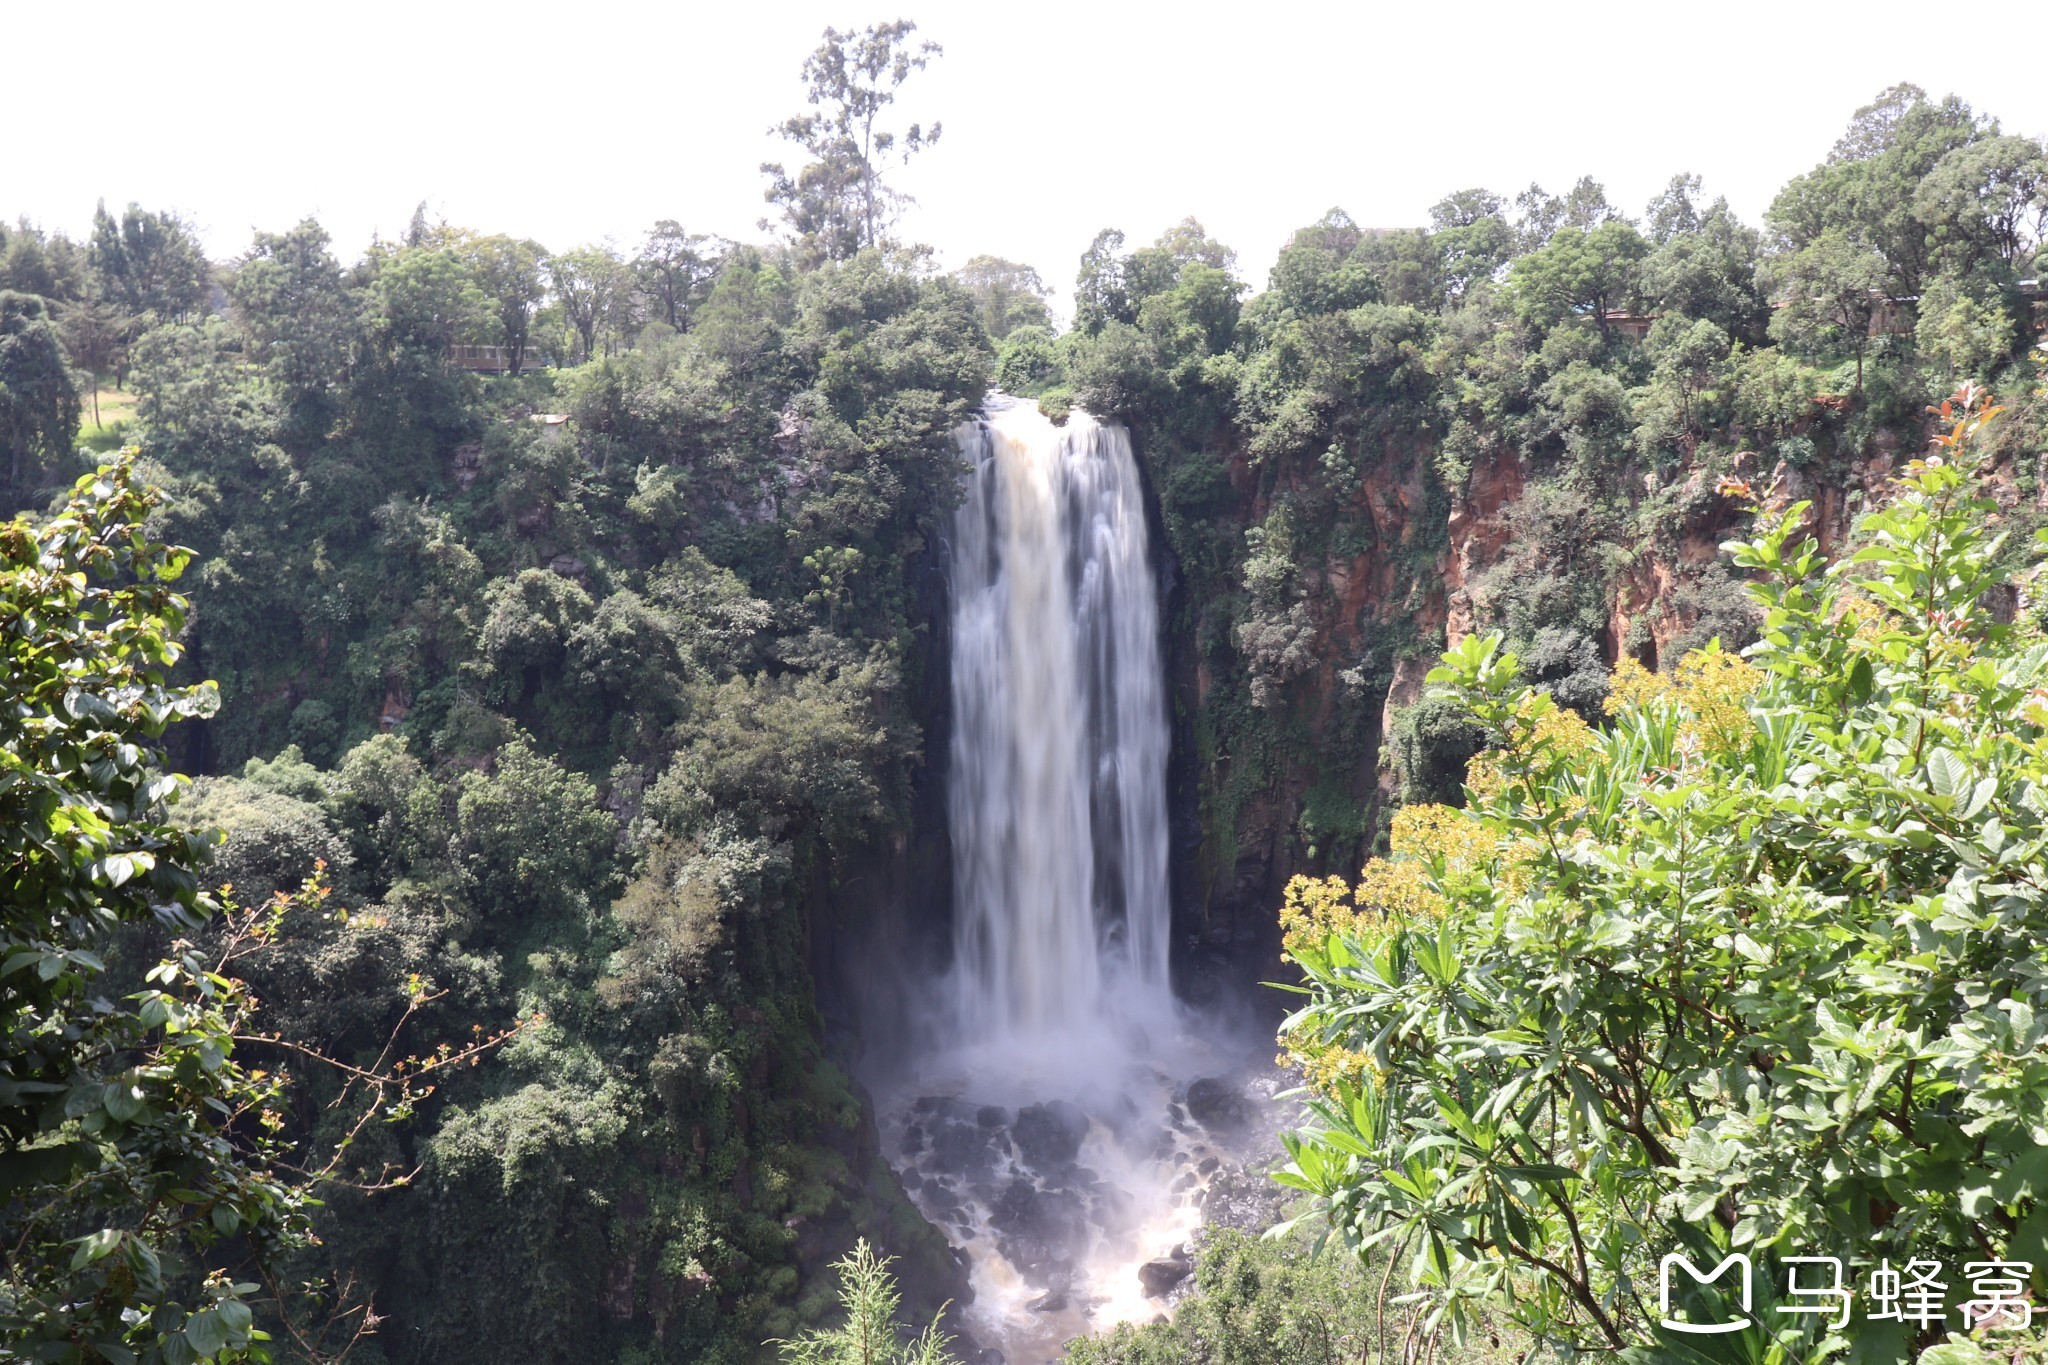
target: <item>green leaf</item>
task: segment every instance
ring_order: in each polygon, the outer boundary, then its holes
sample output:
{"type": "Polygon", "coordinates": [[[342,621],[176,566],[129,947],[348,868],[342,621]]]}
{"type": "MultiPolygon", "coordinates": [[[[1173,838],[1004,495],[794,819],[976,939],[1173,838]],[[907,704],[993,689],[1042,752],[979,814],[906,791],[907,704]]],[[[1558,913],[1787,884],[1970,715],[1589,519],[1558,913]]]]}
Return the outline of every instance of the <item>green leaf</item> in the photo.
{"type": "Polygon", "coordinates": [[[252,1324],[252,1311],[246,1304],[237,1299],[222,1300],[215,1308],[232,1337],[238,1337],[248,1332],[252,1324]]]}
{"type": "Polygon", "coordinates": [[[1937,747],[1929,753],[1925,765],[1931,790],[1940,797],[1953,798],[1963,789],[1968,780],[1969,769],[1962,759],[1945,747],[1937,747]]]}
{"type": "Polygon", "coordinates": [[[197,1356],[203,1359],[213,1357],[226,1346],[229,1336],[227,1327],[217,1310],[207,1310],[195,1314],[187,1319],[182,1333],[197,1356]]]}
{"type": "Polygon", "coordinates": [[[124,1123],[133,1121],[145,1108],[145,1097],[139,1088],[128,1080],[116,1080],[107,1084],[104,1089],[102,1103],[107,1113],[117,1121],[124,1123]]]}
{"type": "Polygon", "coordinates": [[[79,1240],[77,1249],[71,1261],[71,1270],[78,1270],[109,1255],[120,1244],[123,1234],[116,1229],[103,1229],[79,1240]]]}

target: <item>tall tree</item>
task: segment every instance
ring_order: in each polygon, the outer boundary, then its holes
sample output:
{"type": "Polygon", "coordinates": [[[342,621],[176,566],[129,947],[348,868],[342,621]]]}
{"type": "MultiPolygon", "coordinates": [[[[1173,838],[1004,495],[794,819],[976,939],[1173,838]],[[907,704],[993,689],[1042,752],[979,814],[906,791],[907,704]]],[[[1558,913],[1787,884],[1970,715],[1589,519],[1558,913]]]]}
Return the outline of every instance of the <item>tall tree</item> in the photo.
{"type": "Polygon", "coordinates": [[[1500,196],[1483,189],[1469,189],[1449,195],[1431,208],[1431,225],[1436,246],[1442,258],[1446,291],[1454,297],[1461,297],[1477,283],[1495,278],[1516,253],[1516,236],[1505,215],[1507,204],[1500,196]]]}
{"type": "Polygon", "coordinates": [[[229,291],[242,329],[251,337],[255,357],[266,364],[272,381],[303,418],[317,423],[325,414],[324,397],[344,373],[356,310],[344,285],[341,267],[329,249],[330,237],[317,221],[308,218],[286,233],[259,233],[234,274],[229,291]]]}
{"type": "Polygon", "coordinates": [[[0,290],[0,450],[7,460],[9,490],[19,490],[25,465],[47,461],[69,452],[76,435],[80,416],[79,398],[46,302],[39,296],[0,290]]]}
{"type": "Polygon", "coordinates": [[[1812,243],[1774,264],[1774,276],[1785,298],[1769,323],[1772,337],[1809,350],[1840,346],[1853,351],[1856,363],[1856,391],[1860,392],[1871,325],[1879,304],[1883,301],[1887,270],[1883,256],[1842,228],[1832,228],[1821,233],[1812,243]]]}
{"type": "Polygon", "coordinates": [[[1960,272],[1981,261],[1995,260],[2009,267],[2024,267],[2048,230],[2048,151],[2040,140],[2016,136],[1994,136],[1962,146],[1948,153],[1916,186],[1913,212],[1934,238],[1936,250],[1953,259],[1943,261],[1946,268],[1960,272]]]}
{"type": "Polygon", "coordinates": [[[209,266],[192,229],[172,213],[146,211],[131,202],[117,221],[101,203],[97,208],[88,249],[89,266],[101,277],[111,298],[132,314],[152,313],[162,321],[183,322],[196,313],[205,302],[209,287],[209,266]]]}
{"type": "Polygon", "coordinates": [[[66,304],[58,320],[59,337],[70,362],[89,377],[94,426],[100,425],[98,397],[100,376],[111,372],[119,375],[125,365],[126,353],[135,328],[135,320],[105,298],[97,281],[91,282],[84,296],[66,304]]]}
{"type": "Polygon", "coordinates": [[[1738,220],[1723,197],[1702,209],[1699,205],[1700,182],[1697,176],[1680,175],[1650,204],[1646,222],[1654,247],[1639,267],[1638,284],[1645,303],[1659,311],[1712,322],[1733,337],[1754,343],[1762,339],[1770,311],[1757,277],[1761,256],[1761,233],[1738,220]]]}
{"type": "Polygon", "coordinates": [[[1595,323],[1604,339],[1609,333],[1608,312],[1621,306],[1629,298],[1635,284],[1637,265],[1647,253],[1647,244],[1633,226],[1621,219],[1610,218],[1587,230],[1570,224],[1559,228],[1545,246],[1516,260],[1510,278],[1518,311],[1525,320],[1547,328],[1574,315],[1584,315],[1595,323]]]}
{"type": "Polygon", "coordinates": [[[1917,86],[1902,84],[1883,91],[1873,103],[1859,109],[1826,162],[1785,185],[1765,217],[1781,251],[1797,252],[1816,242],[1825,231],[1838,231],[1877,250],[1888,269],[1883,291],[1894,296],[1917,296],[1933,271],[1931,230],[1914,210],[1919,183],[1950,153],[1986,136],[1983,124],[1966,104],[1952,96],[1936,104],[1917,86]]]}
{"type": "Polygon", "coordinates": [[[792,176],[778,163],[764,163],[761,170],[772,178],[766,199],[781,206],[786,220],[797,235],[829,259],[842,259],[877,243],[909,198],[882,182],[880,166],[894,152],[904,161],[939,140],[941,124],[912,124],[900,132],[880,126],[881,117],[911,73],[924,67],[943,50],[934,42],[912,43],[915,22],[899,20],[853,32],[826,28],[822,44],[806,61],[802,73],[813,112],[791,116],[769,131],[799,145],[812,159],[792,176]]]}
{"type": "Polygon", "coordinates": [[[662,219],[653,226],[632,265],[639,288],[653,301],[662,321],[677,332],[686,331],[696,306],[706,297],[720,267],[724,251],[715,249],[707,235],[687,233],[676,220],[662,219]]]}
{"type": "Polygon", "coordinates": [[[585,246],[551,257],[546,264],[550,280],[565,319],[577,337],[579,360],[589,361],[595,354],[601,333],[618,319],[630,287],[630,273],[624,261],[608,246],[585,246]]]}
{"type": "Polygon", "coordinates": [[[87,273],[82,250],[63,234],[47,234],[24,218],[11,233],[0,227],[0,289],[36,294],[62,305],[80,297],[85,291],[87,273]]]}
{"type": "Polygon", "coordinates": [[[1094,336],[1110,321],[1135,322],[1135,305],[1130,296],[1121,253],[1125,238],[1121,230],[1106,228],[1098,233],[1082,256],[1076,279],[1076,330],[1094,336]]]}
{"type": "Polygon", "coordinates": [[[481,287],[494,303],[503,345],[510,351],[510,373],[518,374],[530,344],[534,317],[546,294],[545,269],[546,251],[538,242],[500,235],[481,238],[473,244],[481,287]]]}
{"type": "Polygon", "coordinates": [[[1050,327],[1051,319],[1047,304],[1050,292],[1034,268],[993,256],[981,255],[973,258],[953,274],[955,280],[975,298],[984,327],[992,339],[1001,340],[1018,326],[1050,327]]]}

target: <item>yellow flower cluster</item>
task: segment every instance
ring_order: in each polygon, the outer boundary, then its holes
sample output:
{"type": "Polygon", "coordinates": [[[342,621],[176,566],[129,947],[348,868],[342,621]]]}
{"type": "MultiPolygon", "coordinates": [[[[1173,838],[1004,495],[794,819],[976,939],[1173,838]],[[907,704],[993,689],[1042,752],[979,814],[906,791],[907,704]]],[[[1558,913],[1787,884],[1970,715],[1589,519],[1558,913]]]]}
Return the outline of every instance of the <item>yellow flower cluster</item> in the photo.
{"type": "MultiPolygon", "coordinates": [[[[1506,786],[1505,760],[1510,756],[1526,757],[1547,744],[1553,751],[1569,758],[1576,758],[1599,746],[1600,735],[1574,712],[1562,707],[1554,707],[1538,718],[1533,727],[1513,750],[1486,750],[1475,756],[1468,766],[1466,786],[1479,801],[1487,801],[1499,795],[1506,786]]],[[[1538,694],[1532,692],[1524,696],[1520,704],[1526,714],[1538,694]]]]}
{"type": "Polygon", "coordinates": [[[1494,850],[1493,840],[1485,826],[1467,812],[1439,804],[1416,804],[1402,807],[1393,818],[1389,844],[1394,855],[1433,863],[1440,860],[1445,877],[1453,876],[1482,867],[1494,850]]]}
{"type": "Polygon", "coordinates": [[[1368,1054],[1338,1045],[1319,1042],[1309,1030],[1297,1029],[1282,1034],[1280,1041],[1283,1051],[1275,1060],[1277,1066],[1299,1069],[1305,1082],[1313,1089],[1325,1095],[1334,1094],[1341,1082],[1359,1085],[1369,1075],[1378,1076],[1378,1071],[1368,1054]]]}
{"type": "Polygon", "coordinates": [[[1713,646],[1687,654],[1670,674],[1652,674],[1631,658],[1622,659],[1614,671],[1604,709],[1613,716],[1660,699],[1679,706],[1687,715],[1680,732],[1696,740],[1709,752],[1726,752],[1742,744],[1752,728],[1747,705],[1763,681],[1763,673],[1738,656],[1713,646]]]}
{"type": "Polygon", "coordinates": [[[1494,843],[1485,826],[1468,813],[1443,805],[1417,804],[1402,808],[1394,817],[1390,839],[1392,857],[1368,861],[1355,888],[1339,877],[1311,878],[1297,875],[1287,886],[1280,917],[1287,947],[1321,942],[1332,934],[1358,935],[1391,919],[1433,918],[1443,913],[1447,904],[1436,879],[1463,875],[1482,867],[1493,856],[1494,843]]]}

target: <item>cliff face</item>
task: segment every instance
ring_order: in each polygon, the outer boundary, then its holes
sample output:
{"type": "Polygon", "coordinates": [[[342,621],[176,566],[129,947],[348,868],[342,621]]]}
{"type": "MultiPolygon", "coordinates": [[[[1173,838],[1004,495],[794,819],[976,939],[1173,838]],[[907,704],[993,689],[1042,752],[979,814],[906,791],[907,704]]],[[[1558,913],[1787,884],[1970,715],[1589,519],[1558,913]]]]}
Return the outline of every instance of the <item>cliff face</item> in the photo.
{"type": "MultiPolygon", "coordinates": [[[[1719,546],[1748,523],[1739,501],[1717,490],[1723,474],[1747,477],[1768,508],[1809,500],[1808,525],[1828,554],[1842,545],[1856,516],[1882,494],[1902,451],[1917,446],[1917,433],[1880,432],[1860,457],[1802,469],[1743,453],[1666,472],[1617,471],[1598,507],[1559,494],[1566,481],[1556,462],[1535,462],[1509,449],[1482,454],[1456,489],[1443,487],[1435,438],[1422,431],[1389,437],[1336,497],[1318,468],[1252,462],[1240,448],[1226,456],[1230,501],[1199,529],[1166,516],[1167,655],[1175,701],[1176,896],[1180,982],[1196,998],[1232,991],[1272,1014],[1285,1002],[1252,986],[1280,971],[1276,910],[1293,875],[1355,875],[1399,801],[1429,795],[1410,767],[1444,751],[1442,719],[1425,715],[1426,676],[1444,648],[1475,631],[1504,630],[1518,649],[1530,649],[1521,596],[1548,573],[1580,596],[1584,661],[1565,689],[1629,656],[1655,670],[1715,637],[1739,647],[1753,628],[1748,603],[1719,546]],[[1241,629],[1258,612],[1233,552],[1285,507],[1292,517],[1295,624],[1285,682],[1259,706],[1246,696],[1254,664],[1241,629]],[[1183,562],[1207,559],[1207,576],[1183,562]]],[[[1441,760],[1454,792],[1464,755],[1453,746],[1441,760]]],[[[1156,478],[1171,483],[1175,460],[1170,453],[1147,461],[1156,478]]]]}

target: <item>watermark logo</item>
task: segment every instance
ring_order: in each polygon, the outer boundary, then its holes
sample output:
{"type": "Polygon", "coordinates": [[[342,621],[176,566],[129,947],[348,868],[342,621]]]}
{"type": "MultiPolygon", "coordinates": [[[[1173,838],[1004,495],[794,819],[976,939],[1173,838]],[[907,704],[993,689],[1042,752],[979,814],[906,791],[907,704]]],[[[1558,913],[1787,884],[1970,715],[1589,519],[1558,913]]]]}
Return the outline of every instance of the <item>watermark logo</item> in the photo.
{"type": "MultiPolygon", "coordinates": [[[[1911,1259],[1896,1269],[1887,1257],[1872,1269],[1861,1291],[1864,1322],[1889,1321],[1920,1327],[1945,1324],[1953,1312],[1961,1317],[1963,1330],[2024,1331],[2031,1326],[2035,1306],[2028,1296],[2033,1266],[2024,1262],[1991,1261],[1967,1263],[1963,1269],[1970,1295],[1953,1310],[1947,1308],[1949,1285],[1942,1277],[1945,1267],[1933,1260],[1911,1259]]],[[[1744,1253],[1732,1253],[1706,1272],[1680,1254],[1664,1255],[1659,1266],[1660,1325],[1673,1332],[1692,1335],[1717,1335],[1740,1331],[1752,1325],[1752,1264],[1744,1253]],[[1737,1273],[1741,1314],[1720,1322],[1685,1322],[1672,1316],[1673,1270],[1682,1269],[1698,1287],[1719,1282],[1732,1271],[1737,1273]]],[[[1849,1326],[1857,1297],[1845,1284],[1843,1262],[1837,1257],[1794,1256],[1783,1259],[1786,1281],[1784,1299],[1774,1310],[1781,1314],[1827,1315],[1837,1331],[1849,1326]]]]}
{"type": "Polygon", "coordinates": [[[1668,1329],[1687,1334],[1714,1335],[1740,1331],[1752,1325],[1747,1315],[1752,1309],[1752,1265],[1746,1254],[1731,1253],[1709,1272],[1703,1274],[1689,1259],[1672,1252],[1661,1259],[1659,1271],[1659,1300],[1661,1324],[1668,1329]],[[1744,1315],[1724,1323],[1700,1324],[1679,1321],[1672,1316],[1671,1299],[1674,1267],[1682,1267],[1698,1286],[1717,1281],[1731,1268],[1740,1266],[1740,1305],[1744,1315]]]}

